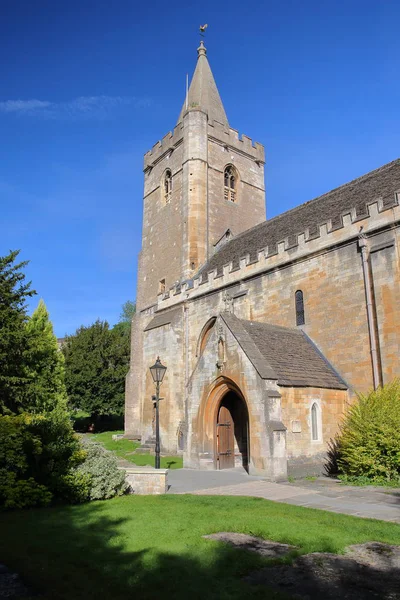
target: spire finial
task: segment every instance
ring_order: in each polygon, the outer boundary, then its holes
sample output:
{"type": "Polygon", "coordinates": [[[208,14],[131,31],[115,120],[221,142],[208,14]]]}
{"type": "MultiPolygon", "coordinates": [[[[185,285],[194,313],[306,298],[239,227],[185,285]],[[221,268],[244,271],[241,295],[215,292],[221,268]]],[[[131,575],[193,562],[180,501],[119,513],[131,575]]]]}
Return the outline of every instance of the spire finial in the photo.
{"type": "Polygon", "coordinates": [[[201,40],[200,43],[200,45],[197,50],[199,58],[201,55],[206,56],[206,48],[205,48],[203,40],[201,40]]]}

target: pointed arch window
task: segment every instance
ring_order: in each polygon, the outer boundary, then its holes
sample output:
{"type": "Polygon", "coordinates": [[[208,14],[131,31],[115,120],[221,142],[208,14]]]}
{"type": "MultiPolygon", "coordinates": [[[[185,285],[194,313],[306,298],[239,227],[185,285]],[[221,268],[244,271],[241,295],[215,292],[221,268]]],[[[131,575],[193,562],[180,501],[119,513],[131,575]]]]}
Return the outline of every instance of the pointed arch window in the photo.
{"type": "Polygon", "coordinates": [[[164,200],[167,205],[170,202],[172,193],[172,173],[170,169],[165,170],[164,179],[164,200]]]}
{"type": "Polygon", "coordinates": [[[306,324],[305,323],[305,319],[304,304],[303,293],[301,290],[297,290],[295,294],[295,304],[296,320],[296,324],[297,326],[306,324]]]}
{"type": "Polygon", "coordinates": [[[322,426],[321,419],[320,409],[317,403],[313,402],[311,409],[311,437],[312,441],[321,441],[321,430],[322,426]]]}
{"type": "Polygon", "coordinates": [[[224,171],[224,199],[233,202],[237,201],[237,183],[238,179],[236,171],[232,165],[228,165],[224,171]]]}

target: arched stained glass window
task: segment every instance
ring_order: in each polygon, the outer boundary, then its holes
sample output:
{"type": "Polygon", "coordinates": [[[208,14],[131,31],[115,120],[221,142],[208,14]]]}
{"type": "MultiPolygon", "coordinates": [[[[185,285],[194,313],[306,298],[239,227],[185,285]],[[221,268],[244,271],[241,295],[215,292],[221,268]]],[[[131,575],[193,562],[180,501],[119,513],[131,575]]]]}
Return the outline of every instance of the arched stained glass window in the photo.
{"type": "Polygon", "coordinates": [[[305,323],[305,319],[304,304],[303,293],[301,290],[297,290],[295,294],[295,302],[296,320],[296,324],[297,326],[306,324],[305,323]]]}

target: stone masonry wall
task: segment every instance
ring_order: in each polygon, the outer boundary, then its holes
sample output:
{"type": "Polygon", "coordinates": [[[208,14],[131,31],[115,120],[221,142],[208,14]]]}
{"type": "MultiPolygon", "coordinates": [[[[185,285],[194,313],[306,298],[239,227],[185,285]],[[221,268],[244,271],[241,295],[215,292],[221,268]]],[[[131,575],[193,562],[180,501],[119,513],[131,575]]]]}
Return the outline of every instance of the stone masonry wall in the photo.
{"type": "Polygon", "coordinates": [[[264,175],[264,155],[263,148],[258,146],[256,156],[254,148],[246,146],[246,151],[240,149],[240,141],[232,140],[232,136],[224,142],[224,132],[209,126],[208,155],[208,187],[209,207],[208,211],[209,255],[213,253],[215,244],[222,236],[228,228],[236,235],[264,221],[266,217],[264,175]],[[235,203],[224,199],[224,169],[229,164],[234,166],[238,175],[237,193],[235,203]],[[210,135],[218,135],[218,139],[210,135]],[[227,145],[228,140],[231,145],[227,145]]]}
{"type": "Polygon", "coordinates": [[[298,470],[302,470],[301,474],[311,474],[322,471],[323,461],[328,443],[333,440],[339,428],[339,423],[348,400],[348,395],[347,391],[315,388],[288,388],[280,387],[282,410],[282,419],[287,428],[287,459],[292,473],[300,474],[298,470]],[[318,440],[312,440],[311,417],[311,407],[316,402],[318,409],[318,440]]]}
{"type": "MultiPolygon", "coordinates": [[[[266,322],[289,327],[296,327],[294,292],[299,289],[303,290],[306,322],[303,329],[348,384],[356,391],[368,391],[373,385],[370,347],[362,264],[357,241],[360,225],[369,230],[368,245],[371,249],[370,262],[375,289],[379,338],[385,382],[400,373],[397,357],[400,351],[399,308],[400,267],[399,262],[398,227],[386,228],[395,216],[390,210],[379,214],[371,207],[373,218],[365,219],[352,226],[345,222],[346,227],[301,244],[297,247],[287,251],[279,243],[278,254],[266,259],[261,253],[259,262],[249,263],[243,258],[240,268],[234,271],[224,268],[224,275],[192,282],[194,287],[184,287],[180,293],[163,299],[159,298],[159,306],[172,306],[184,298],[190,318],[189,360],[192,367],[198,337],[207,319],[221,309],[226,291],[232,295],[238,290],[246,294],[233,299],[235,314],[240,318],[266,322]],[[382,238],[382,231],[394,241],[390,247],[374,251],[382,238]]],[[[400,216],[400,209],[396,208],[398,219],[400,216]]]]}
{"type": "Polygon", "coordinates": [[[181,313],[174,318],[172,323],[144,332],[143,336],[142,393],[138,401],[142,403],[141,418],[141,433],[143,441],[153,436],[154,416],[153,404],[151,399],[155,392],[155,386],[150,373],[149,368],[155,361],[158,355],[167,367],[167,371],[160,389],[160,434],[161,451],[174,454],[178,452],[178,425],[184,418],[184,378],[183,337],[183,317],[181,313]]]}
{"type": "Polygon", "coordinates": [[[143,219],[142,246],[139,262],[137,298],[137,303],[139,310],[154,301],[159,291],[159,281],[165,278],[167,286],[171,286],[181,276],[181,262],[183,239],[182,200],[183,202],[182,177],[183,147],[181,143],[171,154],[166,153],[152,169],[145,172],[144,206],[143,219]],[[167,168],[171,169],[172,175],[172,191],[170,203],[164,203],[163,177],[167,168]]]}
{"type": "Polygon", "coordinates": [[[399,229],[393,229],[375,238],[374,243],[370,245],[370,269],[376,308],[376,317],[380,358],[381,362],[382,378],[384,384],[389,382],[399,375],[400,335],[400,244],[399,229]]]}

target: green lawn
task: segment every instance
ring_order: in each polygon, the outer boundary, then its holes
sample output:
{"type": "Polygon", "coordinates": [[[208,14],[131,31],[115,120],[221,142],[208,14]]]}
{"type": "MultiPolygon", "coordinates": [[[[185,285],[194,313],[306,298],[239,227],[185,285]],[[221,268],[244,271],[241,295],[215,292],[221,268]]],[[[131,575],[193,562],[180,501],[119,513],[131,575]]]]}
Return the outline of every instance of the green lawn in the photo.
{"type": "MultiPolygon", "coordinates": [[[[134,450],[141,444],[130,440],[124,439],[113,441],[112,436],[116,434],[123,434],[122,430],[118,431],[106,432],[95,434],[85,434],[88,439],[92,439],[102,444],[106,449],[111,451],[121,458],[139,466],[144,466],[149,465],[154,466],[154,455],[148,454],[133,454],[134,450]]],[[[183,460],[181,456],[161,456],[161,468],[168,468],[173,469],[182,468],[183,464],[183,460]]]]}
{"type": "Polygon", "coordinates": [[[19,573],[36,594],[36,600],[155,600],[164,597],[170,600],[216,600],[271,599],[284,598],[259,587],[250,586],[241,579],[247,572],[267,564],[261,557],[201,537],[205,534],[221,531],[238,531],[297,545],[300,552],[323,551],[342,552],[347,545],[372,540],[400,544],[400,526],[392,523],[363,519],[277,503],[256,498],[228,497],[182,496],[126,496],[107,501],[74,506],[0,513],[0,560],[19,573]]]}

